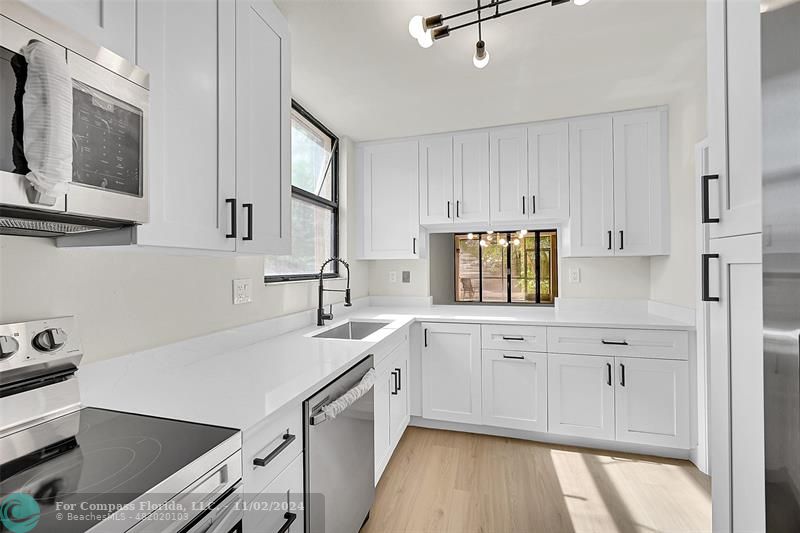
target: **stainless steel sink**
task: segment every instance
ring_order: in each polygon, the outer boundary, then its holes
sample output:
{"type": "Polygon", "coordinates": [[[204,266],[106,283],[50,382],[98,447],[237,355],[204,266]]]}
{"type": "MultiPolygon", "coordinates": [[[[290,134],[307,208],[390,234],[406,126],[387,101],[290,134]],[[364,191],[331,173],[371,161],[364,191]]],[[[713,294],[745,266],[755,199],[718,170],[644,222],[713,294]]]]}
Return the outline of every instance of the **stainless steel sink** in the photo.
{"type": "Polygon", "coordinates": [[[357,321],[349,321],[345,323],[312,336],[318,338],[354,340],[361,340],[389,324],[391,322],[357,321]]]}

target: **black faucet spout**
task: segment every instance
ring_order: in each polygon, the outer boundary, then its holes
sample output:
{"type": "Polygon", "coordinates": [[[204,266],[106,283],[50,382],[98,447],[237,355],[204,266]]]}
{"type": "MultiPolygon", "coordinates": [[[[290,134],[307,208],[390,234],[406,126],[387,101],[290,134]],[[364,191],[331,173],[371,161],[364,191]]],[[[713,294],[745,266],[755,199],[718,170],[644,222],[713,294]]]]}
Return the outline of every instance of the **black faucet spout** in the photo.
{"type": "Polygon", "coordinates": [[[345,291],[344,307],[352,307],[350,285],[350,272],[348,263],[340,258],[332,257],[324,262],[321,267],[319,273],[318,299],[317,318],[317,326],[323,326],[326,320],[333,320],[332,305],[329,312],[325,314],[324,307],[324,294],[326,291],[341,292],[341,290],[329,289],[324,289],[324,271],[328,264],[332,262],[339,262],[345,266],[347,273],[347,283],[345,291]]]}

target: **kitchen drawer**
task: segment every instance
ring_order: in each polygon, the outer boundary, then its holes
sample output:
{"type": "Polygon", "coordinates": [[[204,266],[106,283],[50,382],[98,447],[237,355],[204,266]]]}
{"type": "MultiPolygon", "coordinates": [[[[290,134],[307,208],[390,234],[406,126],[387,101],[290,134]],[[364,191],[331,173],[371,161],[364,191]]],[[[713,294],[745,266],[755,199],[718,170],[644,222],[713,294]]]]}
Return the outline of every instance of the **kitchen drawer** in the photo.
{"type": "Polygon", "coordinates": [[[265,489],[261,494],[249,500],[244,515],[244,531],[275,533],[282,531],[286,533],[302,533],[304,529],[304,494],[303,489],[304,479],[303,475],[304,463],[304,458],[302,454],[294,459],[265,489]],[[282,526],[289,529],[282,530],[282,526]]]}
{"type": "Polygon", "coordinates": [[[547,352],[547,328],[539,326],[507,325],[481,325],[482,348],[487,349],[542,352],[547,352]]]}
{"type": "Polygon", "coordinates": [[[267,420],[262,426],[251,433],[246,433],[243,444],[244,476],[244,486],[246,494],[259,494],[275,479],[277,475],[287,467],[302,451],[302,405],[298,402],[286,407],[267,420]],[[265,465],[258,466],[254,461],[265,465]]]}
{"type": "Polygon", "coordinates": [[[548,327],[548,351],[555,353],[622,356],[686,360],[689,354],[689,333],[684,331],[593,328],[570,327],[548,327]]]}

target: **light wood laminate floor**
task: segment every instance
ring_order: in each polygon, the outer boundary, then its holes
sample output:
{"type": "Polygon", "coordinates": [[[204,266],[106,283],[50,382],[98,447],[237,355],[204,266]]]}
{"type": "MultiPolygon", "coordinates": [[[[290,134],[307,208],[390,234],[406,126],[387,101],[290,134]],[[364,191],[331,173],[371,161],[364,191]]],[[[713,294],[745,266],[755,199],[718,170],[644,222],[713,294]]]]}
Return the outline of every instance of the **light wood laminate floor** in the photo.
{"type": "Polygon", "coordinates": [[[710,479],[689,462],[635,455],[545,444],[515,439],[409,427],[399,444],[379,484],[371,516],[361,533],[395,533],[448,532],[452,533],[669,532],[689,532],[710,531],[711,519],[710,479]]]}

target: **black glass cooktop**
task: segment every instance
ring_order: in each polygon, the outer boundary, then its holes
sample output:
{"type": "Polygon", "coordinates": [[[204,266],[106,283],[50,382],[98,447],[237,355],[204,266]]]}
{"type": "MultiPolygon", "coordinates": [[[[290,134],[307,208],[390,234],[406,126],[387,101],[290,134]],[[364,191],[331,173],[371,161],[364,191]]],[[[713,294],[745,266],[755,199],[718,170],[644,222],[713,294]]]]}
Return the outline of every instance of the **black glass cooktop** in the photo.
{"type": "MultiPolygon", "coordinates": [[[[32,532],[56,531],[68,533],[87,530],[103,520],[110,512],[82,513],[76,511],[95,509],[112,509],[134,501],[189,464],[236,434],[239,430],[94,408],[85,408],[79,411],[5,438],[0,444],[0,507],[0,513],[7,512],[9,503],[30,501],[27,496],[19,497],[19,493],[32,496],[38,504],[39,520],[32,532]],[[70,509],[74,510],[72,521],[64,518],[70,509]]],[[[0,531],[7,530],[0,522],[0,531]]]]}

